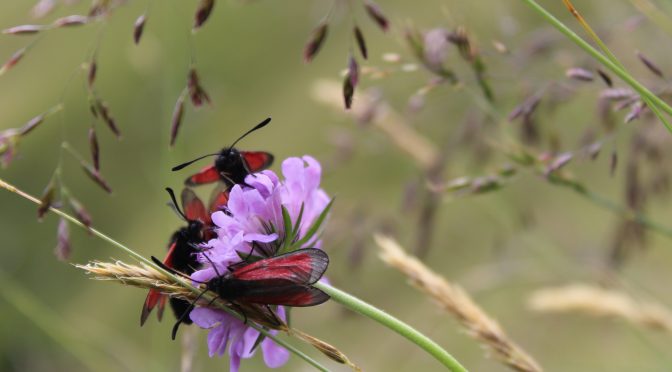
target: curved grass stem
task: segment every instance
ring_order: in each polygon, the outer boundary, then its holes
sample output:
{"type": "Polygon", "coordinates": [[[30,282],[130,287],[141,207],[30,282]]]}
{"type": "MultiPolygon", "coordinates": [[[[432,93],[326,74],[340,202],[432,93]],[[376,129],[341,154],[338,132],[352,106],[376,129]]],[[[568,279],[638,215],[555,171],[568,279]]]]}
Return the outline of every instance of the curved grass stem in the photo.
{"type": "Polygon", "coordinates": [[[348,308],[377,322],[392,330],[416,344],[435,358],[451,371],[458,372],[468,371],[460,362],[435,342],[409,325],[378,308],[359,299],[341,290],[321,282],[317,282],[314,286],[329,294],[333,300],[348,308]]]}

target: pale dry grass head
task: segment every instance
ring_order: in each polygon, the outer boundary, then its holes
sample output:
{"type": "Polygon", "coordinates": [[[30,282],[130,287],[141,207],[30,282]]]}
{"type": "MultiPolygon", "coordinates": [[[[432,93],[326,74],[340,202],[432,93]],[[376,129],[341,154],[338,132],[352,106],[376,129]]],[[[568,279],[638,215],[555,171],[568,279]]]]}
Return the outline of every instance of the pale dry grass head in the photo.
{"type": "Polygon", "coordinates": [[[511,368],[518,371],[534,372],[543,370],[534,359],[508,337],[496,321],[487,315],[471,298],[467,292],[458,285],[453,284],[431,270],[416,258],[404,252],[396,241],[388,237],[375,234],[374,238],[381,250],[380,256],[383,261],[405,274],[414,286],[429,296],[432,300],[458,320],[466,329],[469,335],[480,341],[485,348],[493,353],[496,358],[511,368]]]}
{"type": "Polygon", "coordinates": [[[660,304],[649,302],[639,301],[620,291],[604,289],[591,285],[578,283],[555,288],[548,288],[535,291],[529,298],[529,307],[535,311],[547,313],[582,313],[599,317],[608,317],[624,319],[636,325],[657,329],[667,332],[672,333],[672,312],[660,304]]]}
{"type": "Polygon", "coordinates": [[[117,281],[123,284],[142,288],[155,289],[170,295],[192,301],[195,297],[192,291],[179,284],[173,279],[165,274],[147,265],[141,263],[140,266],[130,265],[120,261],[108,262],[93,261],[85,265],[73,265],[93,275],[93,279],[100,280],[104,280],[117,281]]]}
{"type": "Polygon", "coordinates": [[[346,365],[355,371],[360,372],[362,371],[360,367],[355,364],[342,352],[330,344],[323,341],[317,338],[297,329],[291,329],[289,334],[311,345],[331,359],[339,363],[346,365]]]}
{"type": "MultiPolygon", "coordinates": [[[[277,329],[310,345],[332,360],[346,365],[355,371],[362,370],[355,364],[340,350],[328,343],[295,328],[291,328],[285,323],[280,321],[274,316],[267,316],[265,311],[259,311],[259,305],[242,303],[232,307],[220,299],[215,301],[216,297],[201,296],[188,287],[188,282],[169,276],[147,265],[141,263],[140,266],[126,264],[120,261],[110,262],[93,261],[85,265],[73,265],[93,275],[93,279],[115,281],[127,285],[143,288],[158,290],[168,295],[190,301],[194,301],[200,298],[199,303],[218,308],[232,310],[236,312],[244,311],[246,317],[263,326],[273,329],[277,329]]],[[[188,370],[192,367],[188,354],[182,366],[183,370],[188,370]]],[[[261,310],[267,307],[261,306],[261,310]]]]}

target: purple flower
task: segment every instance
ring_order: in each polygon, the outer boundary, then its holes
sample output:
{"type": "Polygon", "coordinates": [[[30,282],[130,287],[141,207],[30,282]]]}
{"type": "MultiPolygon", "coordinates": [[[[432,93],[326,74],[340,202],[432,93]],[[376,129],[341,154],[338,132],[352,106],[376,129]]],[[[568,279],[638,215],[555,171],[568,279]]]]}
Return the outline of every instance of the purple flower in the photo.
{"type": "MultiPolygon", "coordinates": [[[[327,194],[320,188],[321,166],[313,157],[305,156],[301,158],[289,158],[282,162],[283,181],[274,172],[267,170],[246,177],[244,186],[236,185],[231,189],[226,210],[215,212],[212,217],[217,237],[206,243],[198,258],[203,265],[202,269],[192,274],[192,279],[205,283],[219,274],[226,274],[230,265],[241,261],[241,256],[253,254],[265,257],[296,249],[321,246],[320,236],[321,226],[328,211],[330,200],[327,194]],[[286,216],[289,216],[290,224],[286,226],[286,216]],[[292,236],[296,229],[296,236],[292,236]]],[[[210,356],[223,355],[228,345],[232,371],[237,371],[242,358],[249,358],[255,353],[251,349],[260,333],[224,311],[202,307],[198,307],[191,312],[190,318],[200,327],[209,329],[208,344],[210,356]]],[[[282,366],[288,359],[288,351],[266,338],[260,345],[266,364],[270,367],[282,366]]],[[[284,308],[280,305],[277,309],[278,315],[284,319],[284,308]]]]}
{"type": "MultiPolygon", "coordinates": [[[[223,311],[201,307],[196,307],[190,314],[191,319],[201,328],[210,329],[207,340],[210,358],[216,355],[222,356],[229,345],[230,371],[235,372],[239,370],[241,358],[249,358],[253,356],[254,352],[252,348],[260,334],[257,330],[248,326],[238,319],[223,311]]],[[[276,368],[285,364],[289,357],[289,352],[270,339],[266,338],[260,344],[266,365],[271,368],[276,368]]],[[[279,307],[277,311],[278,316],[285,320],[285,313],[283,308],[279,307]]],[[[272,335],[278,331],[271,331],[272,335]]]]}

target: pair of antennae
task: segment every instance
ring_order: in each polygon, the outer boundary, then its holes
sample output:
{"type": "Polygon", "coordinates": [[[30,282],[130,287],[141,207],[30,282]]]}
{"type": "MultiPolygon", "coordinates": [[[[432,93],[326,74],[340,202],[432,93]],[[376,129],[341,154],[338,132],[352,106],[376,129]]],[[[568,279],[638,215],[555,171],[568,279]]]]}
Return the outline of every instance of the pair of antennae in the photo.
{"type": "MultiPolygon", "coordinates": [[[[271,120],[270,116],[264,120],[251,129],[246,132],[232,143],[228,149],[230,150],[241,140],[251,133],[266,126],[271,120]]],[[[210,156],[215,156],[220,154],[218,153],[204,155],[195,159],[179,165],[172,168],[172,171],[178,171],[190,165],[195,162],[210,156]]]]}

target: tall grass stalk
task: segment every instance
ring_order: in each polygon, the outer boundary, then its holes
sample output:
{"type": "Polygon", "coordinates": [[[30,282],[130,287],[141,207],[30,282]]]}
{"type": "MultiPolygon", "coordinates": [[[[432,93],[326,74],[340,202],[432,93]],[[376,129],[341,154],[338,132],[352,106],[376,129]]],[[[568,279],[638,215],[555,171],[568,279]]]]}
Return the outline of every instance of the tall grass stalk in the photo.
{"type": "MultiPolygon", "coordinates": [[[[672,116],[672,107],[634,78],[618,61],[609,51],[606,56],[601,53],[540,5],[534,0],[522,0],[543,18],[569,39],[576,44],[629,85],[638,93],[647,104],[651,110],[663,123],[670,133],[672,133],[672,125],[664,117],[660,111],[661,110],[672,116]]],[[[595,40],[598,45],[604,45],[603,50],[608,51],[608,49],[601,41],[584,20],[582,24],[589,34],[595,40]]],[[[580,15],[576,18],[580,20],[584,19],[580,15]]],[[[576,16],[579,13],[572,13],[576,16]]],[[[575,8],[571,7],[570,11],[575,8]]]]}

